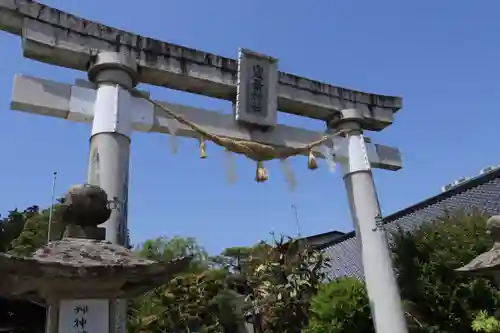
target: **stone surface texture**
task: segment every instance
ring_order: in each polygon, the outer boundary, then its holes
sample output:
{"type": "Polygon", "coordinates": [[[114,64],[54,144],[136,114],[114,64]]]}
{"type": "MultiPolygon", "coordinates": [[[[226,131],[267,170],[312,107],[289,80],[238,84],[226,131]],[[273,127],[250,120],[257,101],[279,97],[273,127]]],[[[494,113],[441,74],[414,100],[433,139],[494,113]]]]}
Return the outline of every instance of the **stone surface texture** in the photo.
{"type": "Polygon", "coordinates": [[[180,272],[188,265],[191,258],[180,258],[167,263],[162,263],[140,258],[124,247],[105,241],[66,238],[60,241],[53,242],[39,249],[30,257],[20,257],[4,253],[0,253],[0,295],[7,297],[24,298],[46,298],[47,294],[60,293],[76,298],[93,296],[101,298],[131,298],[168,282],[174,274],[180,272]]]}
{"type": "MultiPolygon", "coordinates": [[[[83,238],[63,238],[62,240],[51,242],[35,251],[31,256],[22,257],[0,252],[0,296],[29,299],[46,299],[51,297],[62,298],[131,298],[168,282],[174,274],[183,270],[190,263],[191,257],[181,258],[165,263],[145,259],[137,256],[130,250],[124,247],[107,241],[83,238]]],[[[84,184],[72,187],[64,197],[62,207],[62,220],[70,226],[95,229],[109,217],[110,210],[106,194],[100,187],[84,184]]]]}
{"type": "Polygon", "coordinates": [[[468,273],[472,274],[487,275],[494,275],[500,271],[500,216],[492,216],[487,222],[488,233],[492,236],[494,243],[493,247],[488,251],[481,254],[475,258],[470,262],[462,267],[455,271],[468,273]]]}
{"type": "Polygon", "coordinates": [[[68,224],[70,223],[81,226],[91,226],[95,227],[103,223],[109,218],[111,213],[106,192],[100,187],[88,184],[80,184],[71,187],[63,198],[60,210],[61,210],[61,219],[68,224]]]}
{"type": "MultiPolygon", "coordinates": [[[[137,64],[140,68],[140,82],[151,84],[227,100],[234,101],[236,96],[237,76],[237,60],[157,40],[118,29],[82,18],[34,1],[24,0],[0,0],[0,29],[21,36],[23,40],[23,53],[25,57],[65,67],[86,71],[91,58],[99,51],[114,51],[129,55],[137,60],[137,64]]],[[[402,107],[402,98],[368,93],[340,87],[278,71],[278,107],[279,111],[325,120],[334,112],[347,108],[356,108],[362,111],[366,122],[367,129],[381,130],[392,123],[393,114],[402,107]]]]}

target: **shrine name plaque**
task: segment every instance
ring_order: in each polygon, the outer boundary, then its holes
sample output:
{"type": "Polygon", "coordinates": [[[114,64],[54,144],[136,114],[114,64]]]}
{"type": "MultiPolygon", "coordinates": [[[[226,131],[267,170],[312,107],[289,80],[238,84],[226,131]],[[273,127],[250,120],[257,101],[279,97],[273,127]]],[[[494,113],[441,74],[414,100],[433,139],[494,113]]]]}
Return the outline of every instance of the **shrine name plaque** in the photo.
{"type": "Polygon", "coordinates": [[[58,333],[109,333],[109,300],[105,299],[75,299],[73,300],[60,300],[59,312],[58,333]]]}
{"type": "Polygon", "coordinates": [[[238,121],[268,127],[276,126],[277,116],[277,84],[278,76],[277,59],[250,51],[245,49],[240,49],[238,59],[238,79],[236,103],[234,107],[235,120],[238,121]]]}

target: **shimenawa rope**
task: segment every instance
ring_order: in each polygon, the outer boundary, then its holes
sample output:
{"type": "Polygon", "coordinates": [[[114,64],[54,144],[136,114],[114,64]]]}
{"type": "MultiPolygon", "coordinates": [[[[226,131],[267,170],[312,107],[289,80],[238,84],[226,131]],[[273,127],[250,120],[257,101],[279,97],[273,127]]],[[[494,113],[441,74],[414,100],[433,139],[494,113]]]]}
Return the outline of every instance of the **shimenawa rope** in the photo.
{"type": "Polygon", "coordinates": [[[262,182],[268,180],[268,175],[267,170],[263,167],[263,162],[275,159],[279,159],[283,160],[289,157],[294,156],[308,152],[308,168],[313,170],[318,168],[317,162],[312,151],[313,148],[322,144],[332,137],[341,134],[340,132],[330,135],[325,135],[320,139],[299,147],[280,147],[247,140],[222,137],[208,132],[194,123],[177,114],[158,102],[150,98],[140,91],[136,89],[130,89],[134,96],[139,96],[163,111],[169,116],[181,124],[185,125],[200,135],[200,158],[206,158],[205,140],[208,140],[222,147],[231,152],[244,155],[248,158],[257,162],[256,179],[257,182],[262,182]]]}

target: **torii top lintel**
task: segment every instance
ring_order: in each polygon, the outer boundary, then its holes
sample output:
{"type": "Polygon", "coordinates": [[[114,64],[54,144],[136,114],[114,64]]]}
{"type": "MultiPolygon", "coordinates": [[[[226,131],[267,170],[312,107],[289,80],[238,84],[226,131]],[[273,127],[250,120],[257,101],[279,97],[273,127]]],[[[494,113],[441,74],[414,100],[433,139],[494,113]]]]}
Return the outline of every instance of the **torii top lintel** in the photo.
{"type": "MultiPolygon", "coordinates": [[[[115,51],[127,53],[136,58],[139,69],[139,81],[145,83],[233,101],[236,97],[237,75],[237,60],[148,38],[77,17],[46,5],[28,0],[0,0],[0,29],[21,36],[23,40],[23,51],[25,57],[59,66],[86,71],[93,51],[115,51]]],[[[335,86],[286,73],[278,72],[278,107],[280,111],[323,120],[329,119],[333,113],[346,108],[357,108],[363,115],[365,129],[379,131],[391,124],[393,120],[393,114],[402,107],[402,98],[361,92],[335,86]]]]}

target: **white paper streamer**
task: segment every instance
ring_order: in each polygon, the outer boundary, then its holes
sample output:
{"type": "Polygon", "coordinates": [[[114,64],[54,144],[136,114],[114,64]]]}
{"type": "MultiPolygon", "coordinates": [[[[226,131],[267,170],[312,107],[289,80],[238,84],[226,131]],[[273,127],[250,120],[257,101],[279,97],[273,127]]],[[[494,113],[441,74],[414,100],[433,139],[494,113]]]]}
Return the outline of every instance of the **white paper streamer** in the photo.
{"type": "Polygon", "coordinates": [[[233,184],[236,180],[237,179],[236,170],[235,156],[234,155],[231,151],[225,149],[224,151],[226,168],[226,179],[229,184],[233,184]]]}
{"type": "Polygon", "coordinates": [[[170,118],[166,118],[166,125],[170,134],[175,136],[177,132],[180,127],[180,124],[174,119],[170,118]]]}
{"type": "Polygon", "coordinates": [[[330,172],[335,172],[336,168],[336,163],[333,157],[334,149],[327,146],[323,144],[319,148],[320,152],[322,153],[325,158],[325,161],[327,165],[330,172]]]}
{"type": "Polygon", "coordinates": [[[178,151],[178,144],[177,137],[172,135],[171,134],[168,138],[168,142],[170,151],[172,154],[176,154],[178,151]]]}
{"type": "Polygon", "coordinates": [[[179,126],[178,122],[174,119],[167,118],[166,124],[169,132],[170,132],[169,139],[168,137],[169,147],[172,154],[176,154],[178,150],[178,142],[176,134],[179,128],[179,126]]]}
{"type": "Polygon", "coordinates": [[[294,192],[296,190],[297,186],[297,181],[293,171],[287,159],[280,159],[280,164],[281,170],[285,177],[285,180],[290,191],[294,192]]]}

